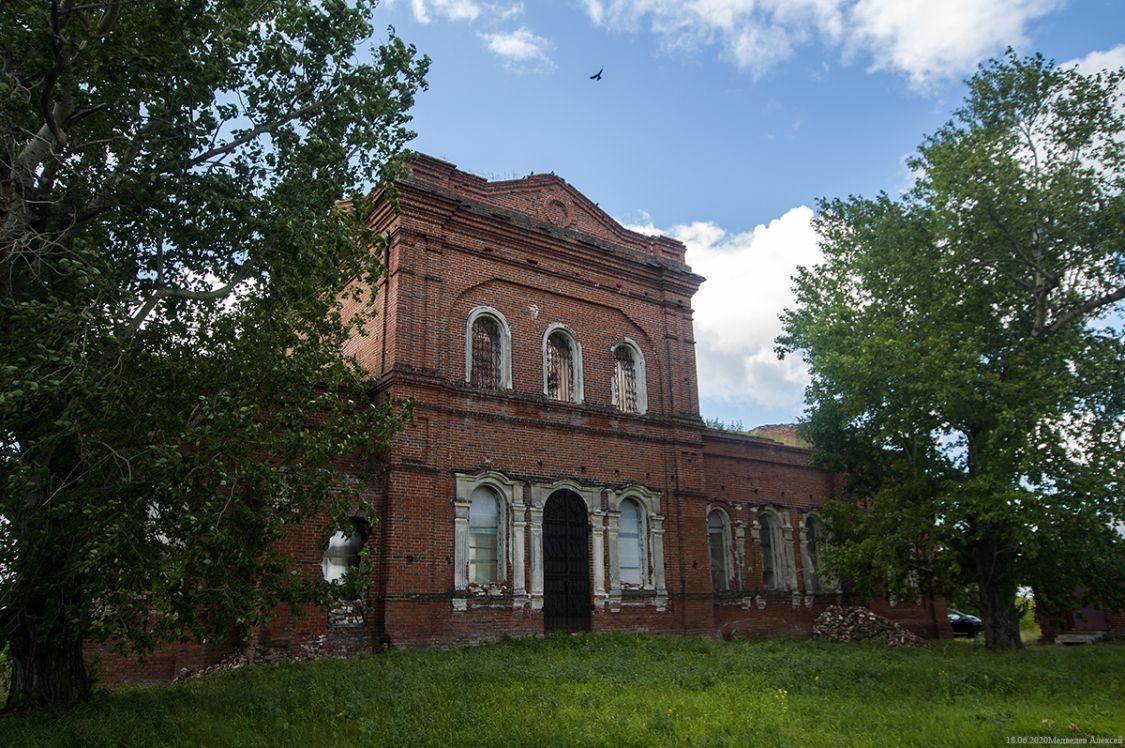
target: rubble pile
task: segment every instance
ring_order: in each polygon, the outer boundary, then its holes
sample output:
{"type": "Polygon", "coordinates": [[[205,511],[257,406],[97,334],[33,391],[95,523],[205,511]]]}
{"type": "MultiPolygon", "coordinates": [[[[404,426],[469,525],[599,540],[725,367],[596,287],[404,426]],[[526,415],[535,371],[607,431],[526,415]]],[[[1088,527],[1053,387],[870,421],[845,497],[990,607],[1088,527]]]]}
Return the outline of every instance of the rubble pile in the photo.
{"type": "Polygon", "coordinates": [[[346,648],[331,645],[326,636],[322,635],[315,640],[301,645],[295,649],[284,649],[255,647],[228,655],[216,664],[195,670],[185,667],[180,669],[172,682],[181,682],[209,676],[219,672],[238,670],[253,664],[267,664],[291,662],[295,663],[313,661],[331,657],[348,657],[346,648]]]}
{"type": "Polygon", "coordinates": [[[209,676],[222,671],[237,670],[246,667],[250,662],[249,658],[243,653],[235,653],[225,658],[216,664],[196,670],[185,668],[180,669],[173,682],[180,682],[209,676]]]}
{"type": "Polygon", "coordinates": [[[879,641],[889,646],[925,646],[925,640],[896,623],[874,613],[863,607],[850,607],[833,605],[827,608],[815,621],[813,627],[814,637],[840,641],[879,641]]]}

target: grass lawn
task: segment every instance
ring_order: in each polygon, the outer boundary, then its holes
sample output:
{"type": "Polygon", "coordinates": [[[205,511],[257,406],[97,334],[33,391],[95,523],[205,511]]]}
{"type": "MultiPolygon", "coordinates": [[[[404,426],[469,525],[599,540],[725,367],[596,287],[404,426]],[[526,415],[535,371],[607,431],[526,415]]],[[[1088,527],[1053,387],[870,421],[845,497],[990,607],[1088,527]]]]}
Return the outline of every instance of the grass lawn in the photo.
{"type": "Polygon", "coordinates": [[[605,634],[515,641],[453,651],[398,651],[348,660],[258,667],[169,687],[123,689],[99,693],[91,704],[71,710],[0,718],[0,746],[284,746],[551,745],[978,746],[1043,743],[1042,737],[1119,739],[1125,735],[1125,644],[1070,647],[1033,645],[1019,653],[990,653],[977,641],[936,642],[921,650],[898,650],[869,645],[800,640],[709,641],[671,637],[605,634]]]}

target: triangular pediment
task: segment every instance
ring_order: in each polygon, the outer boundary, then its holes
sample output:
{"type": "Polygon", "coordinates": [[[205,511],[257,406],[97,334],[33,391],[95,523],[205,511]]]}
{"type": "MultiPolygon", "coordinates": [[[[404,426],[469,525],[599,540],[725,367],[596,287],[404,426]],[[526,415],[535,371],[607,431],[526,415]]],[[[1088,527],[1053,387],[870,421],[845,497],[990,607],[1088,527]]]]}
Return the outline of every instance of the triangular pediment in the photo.
{"type": "Polygon", "coordinates": [[[420,156],[410,165],[415,179],[432,183],[467,199],[515,212],[559,230],[598,239],[613,245],[625,247],[668,260],[683,263],[684,246],[678,241],[665,237],[643,235],[625,228],[577,189],[555,174],[532,174],[522,179],[490,181],[476,175],[461,171],[451,164],[426,156],[420,156]]]}

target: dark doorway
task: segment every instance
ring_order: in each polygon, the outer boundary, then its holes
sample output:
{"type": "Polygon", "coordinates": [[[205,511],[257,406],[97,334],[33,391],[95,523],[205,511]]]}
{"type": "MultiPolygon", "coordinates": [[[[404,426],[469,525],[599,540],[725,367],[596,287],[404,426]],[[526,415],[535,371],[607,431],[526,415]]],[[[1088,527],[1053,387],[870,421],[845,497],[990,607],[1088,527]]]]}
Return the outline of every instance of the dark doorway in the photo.
{"type": "Polygon", "coordinates": [[[544,578],[544,627],[546,632],[559,631],[590,631],[590,578],[588,558],[588,545],[589,527],[586,504],[575,492],[563,489],[552,493],[546,503],[543,516],[544,578]]]}

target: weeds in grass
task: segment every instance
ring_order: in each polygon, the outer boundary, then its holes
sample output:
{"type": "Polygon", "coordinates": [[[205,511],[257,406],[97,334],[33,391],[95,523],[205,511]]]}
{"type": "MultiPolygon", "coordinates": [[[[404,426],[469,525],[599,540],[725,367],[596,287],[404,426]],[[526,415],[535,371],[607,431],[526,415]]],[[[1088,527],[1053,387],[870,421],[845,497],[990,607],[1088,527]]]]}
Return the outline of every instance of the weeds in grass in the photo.
{"type": "Polygon", "coordinates": [[[435,746],[480,745],[873,745],[1002,745],[1008,736],[1113,737],[1125,734],[1125,681],[1125,644],[1101,644],[1083,648],[1036,647],[1023,652],[996,653],[960,642],[936,642],[922,650],[901,650],[861,644],[782,640],[728,642],[620,634],[509,641],[457,651],[398,651],[341,661],[255,667],[169,687],[125,689],[99,693],[92,704],[74,709],[0,719],[0,746],[337,746],[341,744],[435,746]]]}

